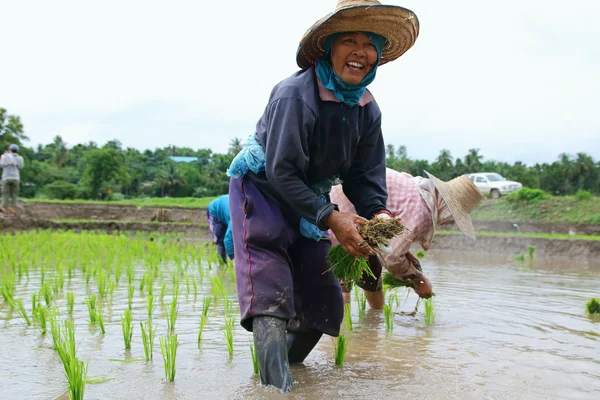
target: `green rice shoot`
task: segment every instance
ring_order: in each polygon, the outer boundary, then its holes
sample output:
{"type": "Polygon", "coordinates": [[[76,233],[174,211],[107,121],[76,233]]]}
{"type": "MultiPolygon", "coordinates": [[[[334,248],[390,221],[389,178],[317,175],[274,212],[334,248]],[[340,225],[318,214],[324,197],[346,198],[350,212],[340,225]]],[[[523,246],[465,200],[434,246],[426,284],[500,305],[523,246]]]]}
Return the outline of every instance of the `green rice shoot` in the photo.
{"type": "Polygon", "coordinates": [[[234,352],[233,343],[233,331],[235,323],[235,319],[233,315],[226,315],[225,317],[224,336],[226,341],[229,357],[233,356],[233,350],[234,352]]]}
{"type": "Polygon", "coordinates": [[[153,352],[155,332],[158,325],[157,323],[153,329],[152,325],[152,321],[149,320],[144,323],[140,322],[140,326],[141,330],[142,340],[144,351],[146,361],[153,361],[153,352]]]}
{"type": "Polygon", "coordinates": [[[96,305],[96,297],[95,295],[87,296],[86,303],[88,310],[89,317],[89,321],[92,325],[96,323],[97,310],[96,305]]]}
{"type": "Polygon", "coordinates": [[[124,343],[125,349],[131,349],[131,342],[133,331],[132,317],[131,310],[125,309],[123,318],[121,316],[121,324],[124,343]]]}
{"type": "Polygon", "coordinates": [[[102,334],[105,334],[106,333],[103,319],[102,309],[100,308],[98,308],[96,314],[96,318],[95,316],[96,323],[100,330],[102,334]]]}
{"type": "Polygon", "coordinates": [[[327,255],[327,260],[331,268],[325,272],[332,271],[336,279],[340,280],[346,283],[352,282],[361,279],[364,273],[374,278],[375,277],[365,258],[361,257],[355,257],[347,253],[340,244],[332,246],[327,255]]]}
{"type": "Polygon", "coordinates": [[[134,292],[135,292],[135,288],[131,283],[128,287],[128,307],[131,311],[132,308],[134,292]]]}
{"type": "Polygon", "coordinates": [[[73,313],[74,308],[75,296],[74,292],[68,292],[66,293],[67,307],[67,311],[69,315],[72,315],[73,313]]]}
{"type": "Polygon", "coordinates": [[[406,281],[400,280],[394,277],[391,273],[387,272],[383,274],[383,284],[384,288],[388,289],[392,289],[401,287],[405,287],[414,288],[414,283],[410,281],[406,281]]]}
{"type": "Polygon", "coordinates": [[[386,329],[388,331],[392,331],[393,329],[393,313],[391,308],[388,304],[384,304],[383,309],[385,321],[386,329]]]}
{"type": "Polygon", "coordinates": [[[358,306],[359,319],[361,319],[365,316],[367,300],[365,294],[363,293],[359,293],[357,300],[358,306]]]}
{"type": "Polygon", "coordinates": [[[344,303],[344,322],[345,326],[348,331],[353,331],[353,327],[351,311],[351,305],[350,303],[346,303],[345,305],[344,303]]]}
{"type": "Polygon", "coordinates": [[[24,307],[21,299],[16,299],[16,308],[19,314],[25,321],[27,325],[31,325],[31,320],[30,320],[24,307]]]}
{"type": "Polygon", "coordinates": [[[173,382],[175,378],[176,372],[176,357],[178,344],[177,339],[177,335],[175,334],[173,335],[169,335],[163,336],[159,338],[164,369],[165,373],[165,377],[168,382],[173,382]]]}
{"type": "Polygon", "coordinates": [[[434,304],[434,300],[432,296],[431,298],[425,299],[424,303],[425,309],[425,322],[428,326],[429,325],[433,324],[435,320],[436,312],[434,304]]]}
{"type": "Polygon", "coordinates": [[[335,351],[335,365],[340,366],[342,366],[344,363],[347,350],[347,340],[345,336],[343,335],[339,335],[335,344],[334,353],[335,351]]]}
{"type": "Polygon", "coordinates": [[[177,318],[178,314],[178,298],[175,296],[173,296],[172,300],[169,307],[165,309],[166,318],[167,322],[167,329],[170,331],[174,331],[177,318]]]}
{"type": "Polygon", "coordinates": [[[258,375],[260,372],[258,357],[256,351],[255,345],[252,343],[250,346],[251,358],[252,356],[253,371],[255,375],[258,375]]]}

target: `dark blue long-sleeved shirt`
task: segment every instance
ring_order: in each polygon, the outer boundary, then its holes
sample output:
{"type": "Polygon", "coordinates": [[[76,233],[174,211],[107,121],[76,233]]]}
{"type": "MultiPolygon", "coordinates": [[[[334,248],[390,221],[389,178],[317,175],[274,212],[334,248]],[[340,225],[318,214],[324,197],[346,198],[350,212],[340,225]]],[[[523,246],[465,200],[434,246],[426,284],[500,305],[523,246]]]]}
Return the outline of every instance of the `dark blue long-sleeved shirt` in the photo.
{"type": "Polygon", "coordinates": [[[290,221],[296,221],[303,217],[323,230],[327,228],[323,222],[335,208],[331,203],[324,203],[310,188],[312,184],[338,174],[343,181],[344,192],[356,208],[358,214],[369,219],[378,211],[384,210],[387,198],[385,164],[385,148],[381,130],[381,112],[376,102],[372,101],[363,106],[349,107],[340,102],[321,100],[314,68],[296,73],[275,86],[263,115],[256,125],[256,137],[266,151],[266,170],[259,174],[248,173],[249,177],[263,193],[276,202],[290,221]]]}

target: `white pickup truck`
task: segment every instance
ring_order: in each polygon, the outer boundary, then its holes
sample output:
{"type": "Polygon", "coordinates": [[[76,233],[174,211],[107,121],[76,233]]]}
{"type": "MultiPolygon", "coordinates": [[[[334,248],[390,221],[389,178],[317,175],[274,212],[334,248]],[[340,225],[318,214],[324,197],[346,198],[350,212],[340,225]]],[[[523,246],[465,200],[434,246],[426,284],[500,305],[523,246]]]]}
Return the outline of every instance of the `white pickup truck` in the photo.
{"type": "Polygon", "coordinates": [[[507,180],[498,173],[474,173],[468,175],[469,179],[473,182],[483,195],[489,195],[493,198],[498,198],[503,195],[506,195],[512,192],[520,190],[523,187],[521,183],[507,180]]]}

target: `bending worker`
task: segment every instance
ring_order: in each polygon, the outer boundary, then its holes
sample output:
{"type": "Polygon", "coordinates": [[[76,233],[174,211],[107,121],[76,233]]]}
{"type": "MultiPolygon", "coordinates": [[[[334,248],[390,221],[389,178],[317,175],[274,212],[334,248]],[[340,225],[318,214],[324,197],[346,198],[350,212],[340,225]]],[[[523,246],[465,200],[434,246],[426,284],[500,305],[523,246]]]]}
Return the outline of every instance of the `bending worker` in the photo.
{"type": "Polygon", "coordinates": [[[261,383],[279,388],[285,392],[291,390],[292,384],[289,363],[302,362],[312,350],[323,334],[338,336],[343,315],[343,299],[339,283],[329,270],[326,258],[332,242],[321,239],[330,229],[347,252],[356,256],[369,256],[373,251],[359,234],[357,226],[376,215],[386,214],[385,149],[381,128],[381,111],[367,87],[375,78],[378,67],[398,58],[415,43],[419,27],[417,18],[411,11],[395,6],[383,6],[376,0],[340,0],[335,11],[312,26],[300,41],[296,60],[300,70],[275,86],[254,134],[247,140],[244,148],[234,159],[228,173],[231,178],[229,191],[235,253],[235,268],[242,326],[253,333],[260,369],[261,383]],[[355,206],[357,212],[341,212],[329,201],[328,194],[332,186],[341,180],[346,194],[355,206]]]}
{"type": "Polygon", "coordinates": [[[217,247],[218,254],[224,262],[227,262],[227,257],[234,260],[234,247],[232,233],[232,228],[230,219],[229,202],[229,195],[223,195],[210,202],[207,211],[207,217],[210,230],[213,236],[213,240],[217,247]]]}
{"type": "MultiPolygon", "coordinates": [[[[417,241],[425,251],[430,249],[437,228],[454,222],[469,239],[475,240],[475,234],[470,215],[483,198],[476,186],[465,175],[446,182],[442,181],[425,171],[429,178],[414,177],[409,174],[387,168],[386,179],[388,192],[387,207],[395,217],[399,217],[408,230],[408,236],[403,235],[392,240],[390,244],[391,252],[383,256],[383,264],[377,255],[369,256],[369,264],[376,278],[363,273],[363,278],[355,283],[364,290],[367,301],[372,308],[382,309],[385,301],[382,289],[382,265],[397,279],[411,282],[416,293],[423,298],[431,297],[433,293],[431,284],[417,267],[418,261],[409,251],[412,244],[417,241]]],[[[354,212],[355,207],[345,195],[341,186],[335,186],[330,193],[331,201],[338,204],[340,211],[354,212]]],[[[350,302],[351,284],[342,284],[345,302],[350,302]]]]}

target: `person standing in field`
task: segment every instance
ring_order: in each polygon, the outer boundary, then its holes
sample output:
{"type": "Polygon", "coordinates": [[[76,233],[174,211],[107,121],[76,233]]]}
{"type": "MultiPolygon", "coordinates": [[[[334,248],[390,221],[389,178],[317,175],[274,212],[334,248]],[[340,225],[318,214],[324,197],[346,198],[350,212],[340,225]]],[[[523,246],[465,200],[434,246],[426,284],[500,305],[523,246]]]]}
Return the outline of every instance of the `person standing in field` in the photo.
{"type": "Polygon", "coordinates": [[[3,212],[8,215],[9,213],[9,206],[11,214],[16,216],[16,207],[19,193],[20,175],[19,170],[23,168],[24,164],[23,157],[18,154],[19,150],[19,146],[15,144],[11,144],[6,151],[0,158],[0,168],[2,168],[2,183],[3,205],[3,212]]]}
{"type": "Polygon", "coordinates": [[[235,255],[235,268],[242,327],[253,333],[259,364],[261,382],[287,392],[293,387],[289,364],[303,362],[324,334],[338,337],[343,315],[343,300],[340,286],[325,258],[331,246],[327,230],[331,230],[346,252],[355,256],[367,256],[374,251],[360,235],[357,226],[376,216],[391,217],[386,207],[385,148],[381,127],[381,111],[367,87],[375,78],[378,67],[398,58],[414,45],[418,35],[419,24],[414,12],[401,7],[384,5],[375,0],[338,0],[337,9],[311,26],[299,43],[296,60],[300,70],[274,87],[264,112],[242,150],[234,159],[228,171],[230,178],[230,206],[235,255]],[[341,182],[357,212],[341,212],[329,199],[330,187],[341,182]]]}
{"type": "MultiPolygon", "coordinates": [[[[416,293],[423,298],[430,298],[433,294],[432,285],[422,272],[418,260],[409,251],[412,243],[419,243],[425,251],[429,250],[438,227],[454,223],[470,239],[475,240],[475,234],[470,215],[483,198],[476,186],[465,175],[446,182],[442,181],[426,171],[428,178],[414,177],[408,173],[400,172],[386,168],[386,180],[388,192],[387,206],[394,216],[400,218],[408,230],[408,234],[393,239],[390,244],[391,252],[380,257],[372,254],[369,258],[369,264],[376,278],[364,273],[362,278],[355,283],[364,290],[365,296],[371,308],[381,309],[385,303],[382,287],[382,265],[397,279],[410,282],[416,293]]],[[[354,206],[345,195],[342,186],[337,186],[331,189],[331,201],[337,203],[341,211],[354,212],[354,206]]],[[[342,283],[345,303],[350,301],[351,285],[342,283]]]]}
{"type": "Polygon", "coordinates": [[[223,195],[210,202],[207,211],[207,217],[210,230],[213,236],[213,240],[217,248],[218,254],[224,262],[227,262],[227,257],[234,260],[234,246],[233,241],[229,207],[229,195],[223,195]]]}

